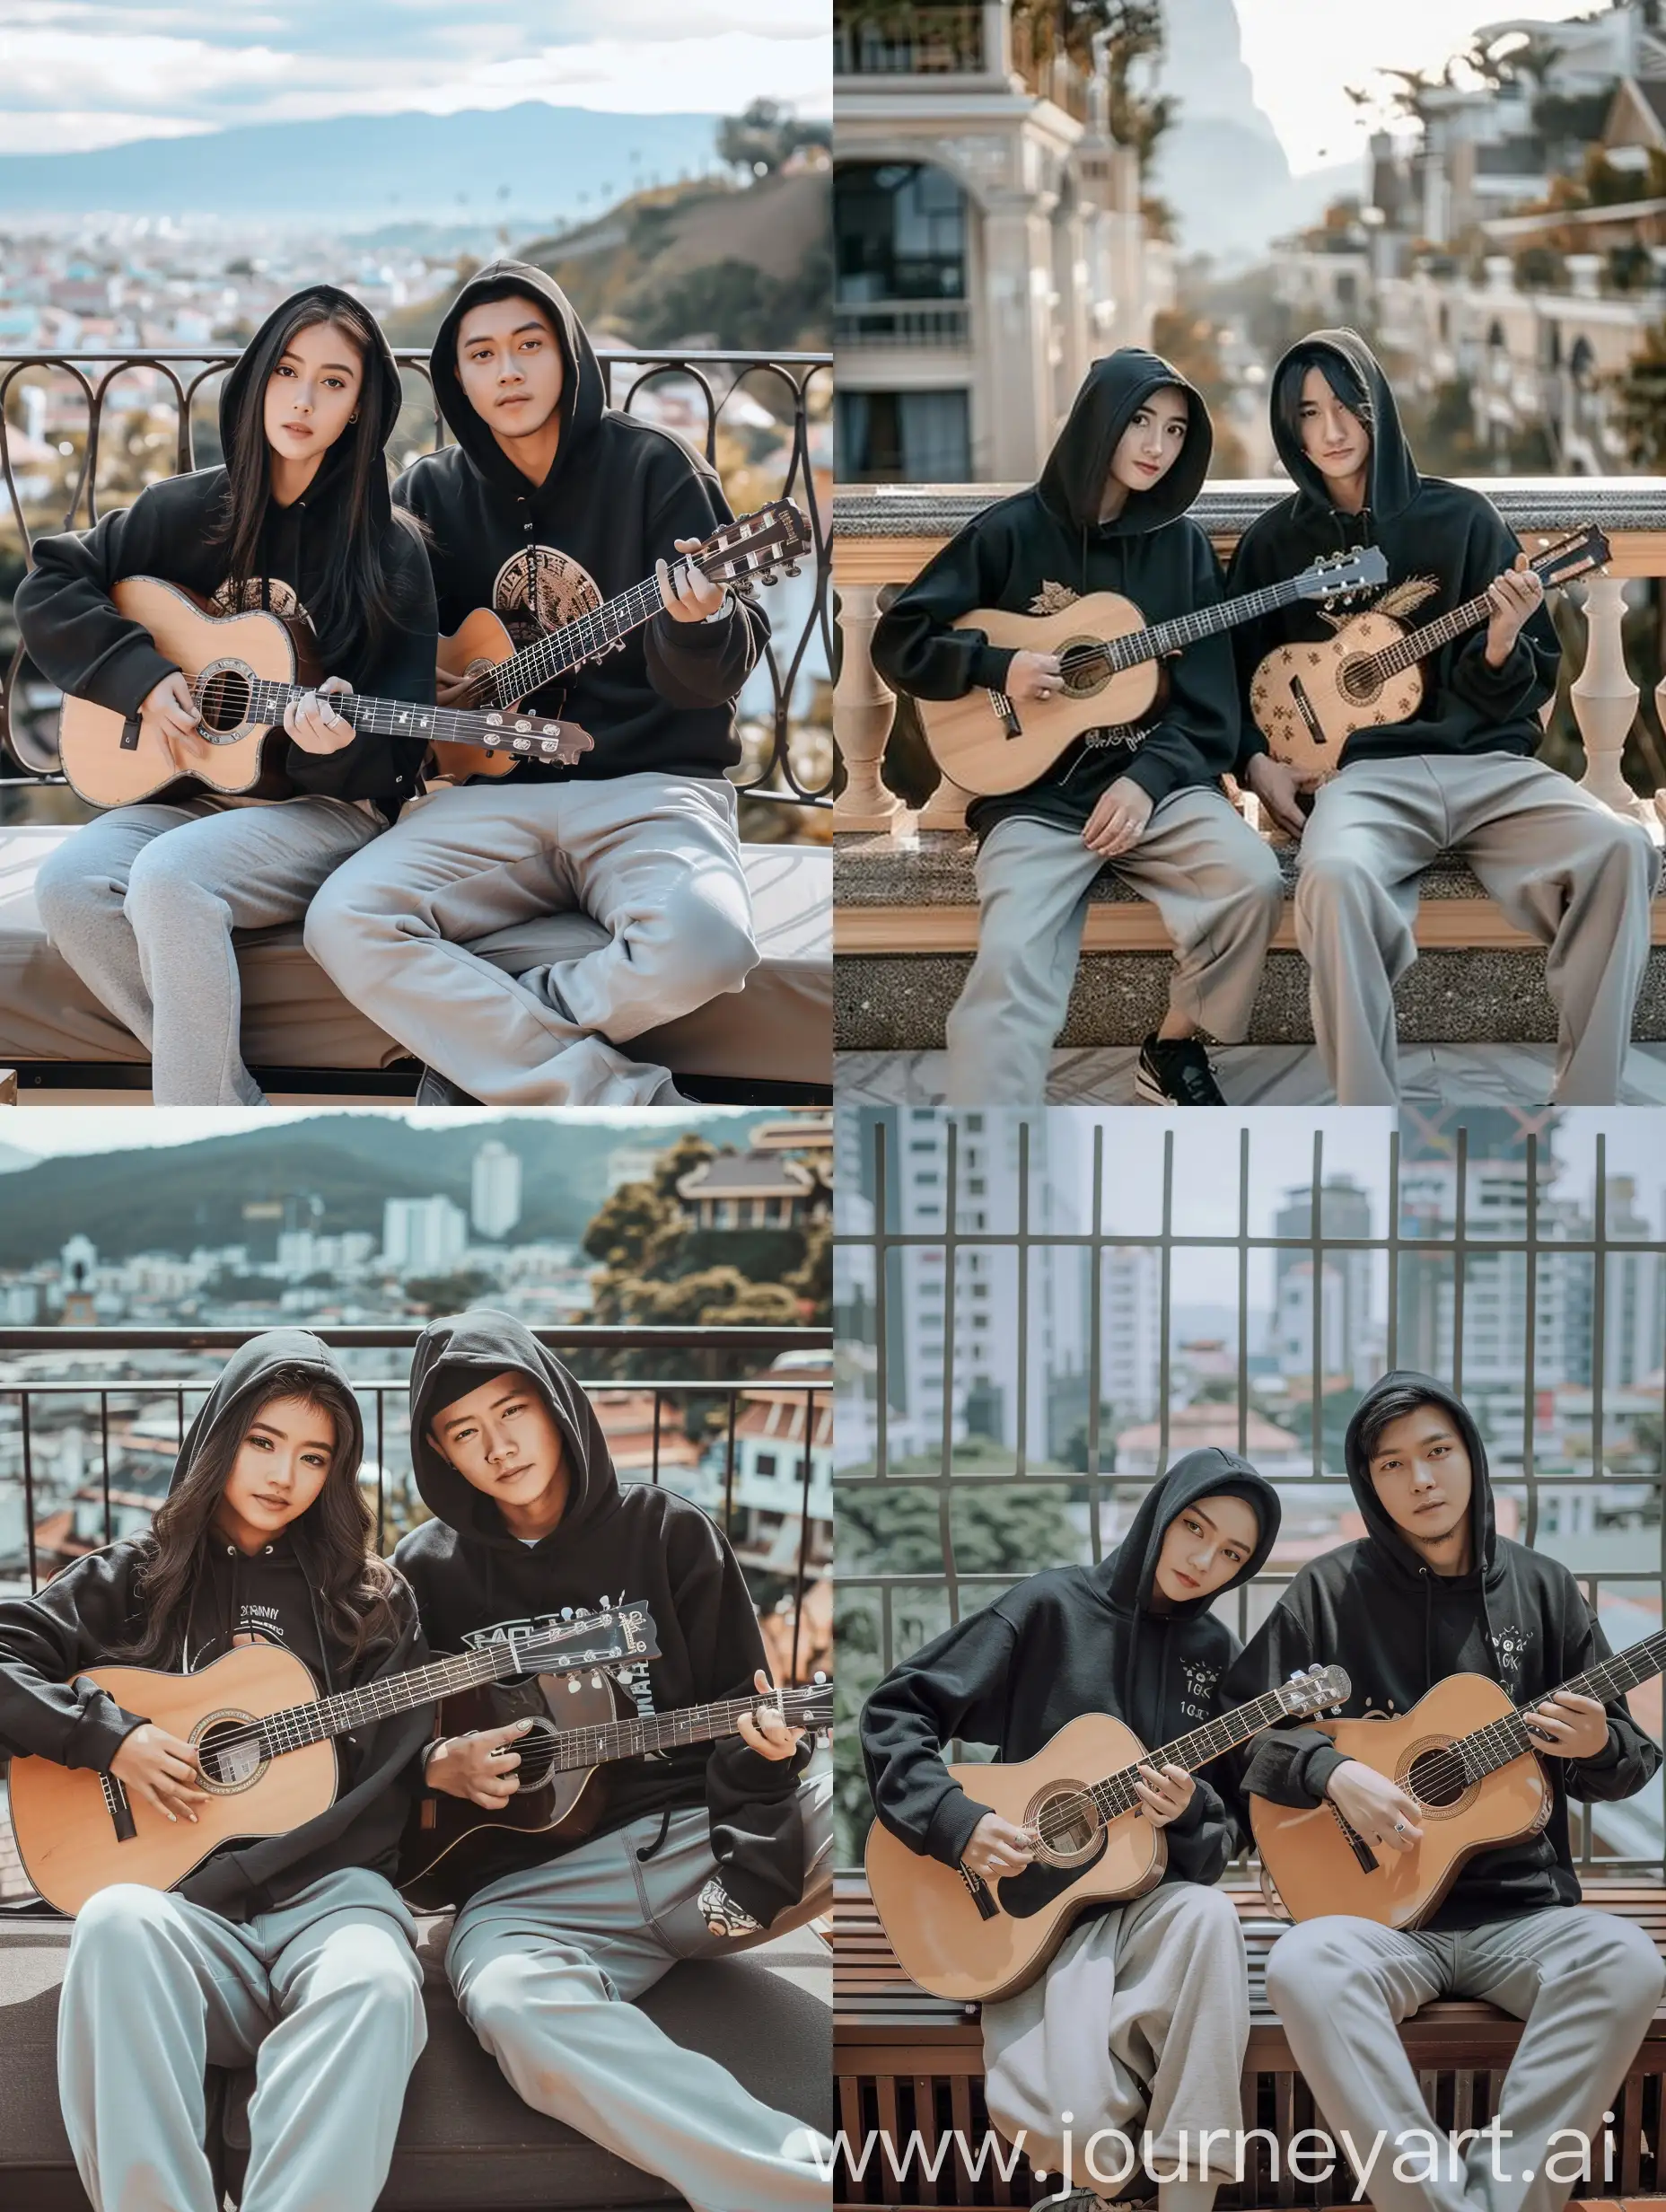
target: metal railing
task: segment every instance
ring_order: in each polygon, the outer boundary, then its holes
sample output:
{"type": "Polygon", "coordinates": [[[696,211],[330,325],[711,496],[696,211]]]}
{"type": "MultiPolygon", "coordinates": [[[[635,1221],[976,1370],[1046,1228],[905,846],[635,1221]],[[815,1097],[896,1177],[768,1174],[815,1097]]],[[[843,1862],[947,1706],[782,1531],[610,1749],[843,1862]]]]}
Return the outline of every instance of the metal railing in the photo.
{"type": "MultiPolygon", "coordinates": [[[[798,1681],[806,1586],[825,1567],[812,1554],[811,1475],[818,1409],[830,1394],[827,1378],[768,1371],[768,1361],[783,1352],[829,1348],[832,1338],[826,1329],[575,1326],[534,1328],[538,1341],[566,1356],[618,1354],[696,1356],[702,1365],[732,1364],[747,1371],[738,1375],[588,1374],[579,1376],[583,1388],[653,1396],[647,1481],[661,1484],[671,1444],[693,1412],[717,1416],[700,1422],[700,1435],[722,1449],[721,1504],[712,1508],[727,1535],[734,1529],[738,1422],[747,1393],[761,1389],[803,1400],[803,1435],[795,1473],[796,1548],[793,1571],[792,1679],[798,1681]]],[[[265,1331],[241,1327],[139,1328],[0,1328],[0,1496],[21,1488],[25,1569],[31,1592],[43,1579],[38,1524],[43,1484],[38,1465],[54,1409],[96,1405],[96,1449],[72,1498],[92,1504],[102,1543],[115,1540],[122,1499],[136,1497],[118,1480],[124,1439],[112,1429],[136,1400],[150,1409],[172,1403],[172,1438],[152,1437],[157,1458],[180,1450],[189,1426],[187,1400],[200,1401],[215,1385],[215,1375],[26,1379],[6,1374],[6,1362],[57,1355],[166,1353],[176,1358],[230,1351],[265,1331]]],[[[397,1513],[389,1478],[402,1490],[409,1477],[406,1378],[354,1377],[352,1385],[365,1417],[365,1451],[376,1468],[376,1548],[386,1546],[397,1513]]],[[[320,1326],[311,1331],[339,1352],[410,1349],[421,1332],[412,1325],[320,1326]]],[[[147,1487],[143,1497],[153,1503],[163,1492],[147,1487]]]]}
{"type": "MultiPolygon", "coordinates": [[[[871,1470],[835,1469],[836,1502],[910,1497],[934,1505],[938,1556],[930,1567],[849,1567],[844,1536],[837,1576],[839,1648],[869,1652],[882,1673],[942,1629],[1057,1559],[1038,1557],[1005,1572],[970,1567],[960,1559],[956,1510],[982,1494],[995,1505],[1042,1497],[1083,1507],[1091,1561],[1105,1557],[1110,1487],[1132,1496],[1160,1480],[1171,1461],[1176,1374],[1172,1328],[1177,1258],[1211,1251],[1230,1260],[1237,1295],[1230,1394],[1214,1404],[1237,1434],[1218,1439],[1254,1463],[1250,1284],[1252,1254],[1294,1254],[1311,1268],[1308,1470],[1272,1477],[1283,1495],[1346,1488],[1340,1464],[1327,1465],[1324,1408],[1334,1336],[1320,1291],[1327,1268],[1363,1253],[1387,1277],[1381,1373],[1396,1367],[1432,1299],[1442,1320],[1414,1358],[1461,1394],[1472,1347],[1465,1319],[1478,1268],[1514,1258],[1519,1279],[1502,1304],[1520,1324],[1506,1362],[1520,1373],[1520,1429],[1493,1488],[1521,1505],[1520,1541],[1540,1548],[1545,1493],[1625,1489],[1639,1516],[1636,1564],[1574,1571],[1594,1611],[1605,1593],[1637,1595],[1658,1623],[1666,1590],[1666,1346],[1655,1345],[1651,1421],[1659,1425],[1655,1465],[1611,1466],[1609,1370],[1610,1266],[1646,1259],[1666,1275],[1666,1240],[1612,1233],[1606,1137],[1597,1134],[1589,1234],[1566,1233],[1566,1218],[1547,1223],[1546,1151],[1530,1130],[1518,1154],[1523,1217],[1517,1230],[1478,1218],[1468,1127],[1459,1121],[1452,1144],[1450,1221],[1405,1214],[1403,1136],[1386,1133],[1386,1221],[1380,1234],[1328,1232],[1324,1131],[1314,1130],[1305,1233],[1251,1233],[1252,1129],[1240,1130],[1235,1203],[1217,1230],[1188,1233],[1176,1228],[1175,1132],[1165,1131],[1154,1224],[1126,1231],[1107,1226],[1105,1127],[1095,1124],[1083,1230],[1034,1224],[1031,1198],[1032,1119],[1018,1114],[941,1112],[941,1220],[899,1229],[902,1144],[925,1117],[896,1110],[874,1118],[863,1208],[872,1225],[850,1226],[854,1176],[842,1180],[835,1250],[840,1266],[835,1341],[841,1400],[872,1434],[871,1470]],[[1032,1259],[1061,1250],[1081,1252],[1085,1265],[1085,1466],[1034,1466],[1026,1445],[1036,1377],[1031,1333],[1032,1259]],[[1114,1470],[1103,1428],[1107,1256],[1133,1251],[1150,1254],[1155,1269],[1155,1454],[1149,1477],[1114,1470]],[[969,1289],[960,1255],[1010,1253],[1009,1298],[991,1320],[1013,1343],[1014,1444],[959,1467],[953,1430],[958,1308],[969,1289]],[[1537,1435],[1542,1272],[1575,1262],[1588,1270],[1589,1452],[1584,1473],[1544,1470],[1537,1435]],[[899,1470],[892,1465],[893,1372],[903,1340],[901,1255],[924,1251],[942,1254],[941,1435],[933,1469],[899,1470]],[[1000,1207],[1014,1225],[992,1227],[991,1167],[969,1194],[960,1163],[968,1123],[980,1139],[1000,1120],[1016,1121],[1016,1175],[1003,1181],[1000,1207]]],[[[1572,1806],[1576,1865],[1666,1879],[1666,1858],[1596,1855],[1589,1810],[1572,1806]]],[[[1245,1641],[1293,1572],[1271,1570],[1232,1593],[1233,1628],[1245,1641]]],[[[1666,1831],[1666,1769],[1648,1798],[1666,1831]]],[[[858,1669],[845,1662],[840,1690],[855,1696],[858,1669]]],[[[840,1765],[848,1779],[855,1750],[847,1731],[840,1765]]],[[[917,1514],[909,1524],[916,1540],[931,1516],[917,1514]]]]}
{"type": "MultiPolygon", "coordinates": [[[[728,349],[667,351],[614,347],[598,350],[608,403],[627,411],[668,379],[680,379],[697,393],[695,440],[715,466],[719,428],[734,427],[744,409],[761,409],[783,426],[787,461],[780,483],[763,487],[749,467],[735,487],[737,512],[755,508],[769,497],[792,498],[805,514],[813,540],[815,586],[807,612],[793,635],[772,638],[767,651],[772,698],[770,750],[751,780],[736,787],[750,796],[814,807],[831,804],[832,775],[812,789],[802,780],[789,751],[793,698],[813,642],[820,638],[828,671],[833,667],[830,593],[830,530],[818,497],[811,445],[811,403],[830,388],[831,355],[803,352],[758,353],[728,349]]],[[[155,349],[120,353],[0,353],[0,477],[27,559],[34,540],[14,464],[7,406],[18,380],[31,372],[54,373],[69,380],[86,414],[78,455],[71,438],[69,495],[52,527],[62,531],[96,523],[100,511],[99,462],[112,387],[123,377],[143,373],[155,380],[156,403],[171,409],[175,418],[173,471],[180,474],[196,468],[200,410],[207,405],[206,389],[240,359],[240,348],[155,349]]],[[[451,442],[433,395],[426,352],[417,348],[394,348],[400,372],[418,379],[426,395],[420,411],[408,403],[390,443],[401,464],[451,442]],[[426,429],[415,434],[406,426],[413,411],[424,416],[426,429]]],[[[0,685],[0,743],[27,769],[37,766],[12,737],[13,697],[24,660],[20,648],[0,685]]],[[[31,780],[45,780],[51,772],[42,764],[31,780]]]]}
{"type": "Polygon", "coordinates": [[[943,303],[928,302],[883,302],[835,306],[835,342],[837,347],[896,347],[910,348],[963,348],[969,341],[969,311],[966,303],[943,303]]]}

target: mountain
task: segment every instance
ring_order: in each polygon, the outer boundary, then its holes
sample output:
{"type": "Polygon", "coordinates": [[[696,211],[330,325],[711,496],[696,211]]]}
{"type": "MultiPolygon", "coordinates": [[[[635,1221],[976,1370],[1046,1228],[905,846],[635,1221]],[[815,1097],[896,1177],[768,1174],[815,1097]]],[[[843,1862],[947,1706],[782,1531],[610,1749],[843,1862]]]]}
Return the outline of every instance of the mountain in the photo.
{"type": "Polygon", "coordinates": [[[744,1146],[761,1115],[740,1119],[664,1116],[664,1134],[641,1125],[623,1128],[558,1117],[513,1117],[452,1128],[416,1128],[394,1116],[327,1115],[187,1145],[48,1158],[7,1187],[0,1218],[0,1266],[26,1267],[55,1252],[79,1230],[112,1260],[151,1251],[187,1255],[195,1247],[242,1243],[269,1256],[280,1223],[271,1218],[245,1220],[245,1207],[317,1197],[323,1208],[316,1221],[304,1212],[298,1222],[332,1234],[358,1229],[381,1236],[385,1199],[443,1195],[468,1211],[474,1155],[492,1137],[520,1155],[523,1168],[521,1238],[577,1239],[606,1195],[609,1159],[616,1149],[668,1146],[691,1128],[720,1145],[744,1146]]]}
{"type": "Polygon", "coordinates": [[[1330,200],[1363,186],[1363,161],[1355,161],[1293,178],[1285,149],[1255,98],[1252,78],[1242,59],[1240,25],[1232,0],[1164,0],[1165,45],[1161,89],[1179,100],[1179,117],[1160,142],[1153,176],[1154,189],[1175,209],[1182,253],[1204,252],[1237,263],[1263,259],[1271,239],[1315,222],[1330,200]]]}
{"type": "Polygon", "coordinates": [[[34,1167],[38,1162],[38,1155],[8,1145],[0,1144],[0,1175],[34,1167]]]}
{"type": "Polygon", "coordinates": [[[608,113],[531,101],[502,110],[337,117],[317,121],[238,127],[197,136],[143,139],[78,153],[0,155],[0,213],[213,215],[292,224],[328,222],[331,228],[416,220],[548,222],[575,218],[582,191],[592,201],[617,199],[636,181],[707,171],[716,165],[713,115],[608,113]]]}

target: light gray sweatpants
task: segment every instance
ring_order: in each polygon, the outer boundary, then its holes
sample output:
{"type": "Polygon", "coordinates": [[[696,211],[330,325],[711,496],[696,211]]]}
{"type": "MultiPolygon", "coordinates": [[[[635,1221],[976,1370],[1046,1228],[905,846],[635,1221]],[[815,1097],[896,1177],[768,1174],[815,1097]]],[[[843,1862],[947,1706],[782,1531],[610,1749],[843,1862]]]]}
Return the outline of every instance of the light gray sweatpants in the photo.
{"type": "Polygon", "coordinates": [[[1074,1928],[1039,1979],[1018,1996],[982,2007],[986,2105],[994,2123],[1057,2189],[1089,2187],[1112,2197],[1140,2160],[1144,2133],[1150,2133],[1149,2164],[1159,2178],[1198,2180],[1200,2164],[1215,2181],[1236,2175],[1235,2132],[1241,2127],[1241,2078],[1250,2025],[1246,1955],[1237,1912],[1223,1892],[1176,1881],[1074,1928]],[[1119,2131],[1128,2146],[1092,2137],[1100,2131],[1119,2131]]]}
{"type": "Polygon", "coordinates": [[[60,2101],[78,2172],[95,2212],[221,2212],[206,2150],[205,2067],[256,2067],[249,2114],[250,2146],[241,2212],[371,2212],[386,2179],[407,2086],[426,2036],[414,1922],[395,1891],[379,1874],[354,1868],[321,1878],[283,1906],[239,1925],[177,1896],[124,1883],[98,1893],[75,1920],[57,2021],[60,2101]]]}
{"type": "MultiPolygon", "coordinates": [[[[672,1812],[662,1845],[644,1861],[636,1856],[660,1836],[657,1814],[592,1840],[564,1856],[495,1882],[472,1896],[458,1913],[445,1962],[463,2015],[522,2098],[638,2167],[672,2181],[698,2212],[825,2212],[830,2200],[831,2143],[816,2130],[755,2098],[717,2061],[673,2041],[633,2002],[680,1959],[723,1956],[767,1938],[714,1937],[698,1909],[699,1891],[715,1873],[704,1808],[672,1812]]],[[[830,1775],[807,1776],[799,1786],[811,1850],[802,1904],[777,1918],[766,1935],[777,1936],[829,1908],[831,1895],[830,1775]]]]}
{"type": "MultiPolygon", "coordinates": [[[[946,1103],[1042,1103],[1045,1098],[1049,1053],[1065,1018],[1088,910],[1088,891],[1105,864],[1070,830],[1019,815],[1000,820],[983,841],[975,865],[979,908],[978,950],[965,987],[947,1022],[946,1103]]],[[[1226,1043],[1244,1036],[1266,953],[1282,913],[1284,885],[1276,856],[1217,789],[1191,786],[1162,801],[1136,846],[1109,865],[1156,906],[1176,949],[1171,1006],[1226,1043]]]]}
{"type": "Polygon", "coordinates": [[[102,814],[56,847],[38,873],[36,892],[49,940],[86,986],[151,1053],[155,1104],[261,1104],[264,1097],[241,1058],[241,984],[232,931],[272,927],[300,919],[326,876],[379,834],[382,821],[355,804],[305,795],[270,805],[223,806],[208,800],[124,806],[102,814]]]}
{"type": "Polygon", "coordinates": [[[737,794],[725,780],[640,773],[597,782],[491,784],[443,790],[407,809],[396,826],[327,883],[307,916],[306,946],[347,998],[419,1058],[471,1094],[491,1104],[652,1104],[672,1094],[667,1070],[628,1059],[617,1046],[741,987],[758,959],[736,829],[737,794]],[[577,908],[588,912],[611,933],[606,944],[514,978],[483,958],[479,940],[530,918],[577,908]]]}
{"type": "Polygon", "coordinates": [[[1386,2136],[1363,2193],[1379,2212],[1559,2212],[1574,2186],[1574,2159],[1591,2143],[1591,2195],[1605,2193],[1598,2133],[1662,1994],[1666,1971],[1650,1936],[1609,1912],[1559,1907],[1461,1932],[1398,1931],[1346,1915],[1311,1919],[1281,1935],[1270,1952],[1266,1988],[1332,2136],[1346,2129],[1365,2161],[1380,2130],[1386,2136]],[[1434,2125],[1397,2028],[1425,2004],[1444,1997],[1489,2000],[1526,2023],[1498,2105],[1499,2138],[1468,2145],[1454,2172],[1448,2138],[1439,2134],[1440,2164],[1431,2173],[1427,2137],[1434,2125]]]}
{"type": "Polygon", "coordinates": [[[1416,958],[1413,934],[1421,872],[1444,849],[1460,854],[1511,922],[1547,945],[1546,984],[1558,1019],[1558,1048],[1552,1098],[1559,1103],[1615,1104],[1650,942],[1650,902],[1660,863],[1648,832],[1537,760],[1495,754],[1357,762],[1320,787],[1302,838],[1295,904],[1298,941],[1310,970],[1314,1031],[1339,1104],[1390,1104],[1399,1096],[1393,985],[1416,958]]]}

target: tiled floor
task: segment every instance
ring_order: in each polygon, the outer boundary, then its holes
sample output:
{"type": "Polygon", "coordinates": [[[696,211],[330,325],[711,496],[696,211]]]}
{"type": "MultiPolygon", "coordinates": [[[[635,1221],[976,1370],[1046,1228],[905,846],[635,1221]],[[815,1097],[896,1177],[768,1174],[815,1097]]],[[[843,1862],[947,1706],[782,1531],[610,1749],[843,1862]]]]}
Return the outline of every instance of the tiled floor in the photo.
{"type": "MultiPolygon", "coordinates": [[[[1544,1103],[1548,1099],[1555,1053],[1551,1046],[1463,1044],[1409,1047],[1401,1055],[1402,1094],[1408,1099],[1439,1102],[1544,1103]]],[[[1316,1106],[1335,1102],[1316,1051],[1301,1046],[1250,1046],[1219,1049],[1213,1055],[1223,1092],[1232,1103],[1316,1106]]],[[[937,1104],[943,1098],[944,1055],[939,1052],[853,1053],[837,1055],[835,1082],[840,1103],[937,1104]]],[[[1133,1104],[1136,1049],[1127,1048],[1058,1050],[1053,1056],[1048,1103],[1133,1104]]],[[[1633,1047],[1618,1102],[1624,1105],[1666,1105],[1666,1044],[1633,1047]]]]}

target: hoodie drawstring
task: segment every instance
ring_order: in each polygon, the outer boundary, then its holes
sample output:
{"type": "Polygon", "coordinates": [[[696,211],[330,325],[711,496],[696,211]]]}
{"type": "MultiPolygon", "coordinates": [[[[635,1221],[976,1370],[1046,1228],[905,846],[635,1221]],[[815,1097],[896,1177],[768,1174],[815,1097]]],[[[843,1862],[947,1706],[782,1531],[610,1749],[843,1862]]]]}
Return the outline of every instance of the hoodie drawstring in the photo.
{"type": "Polygon", "coordinates": [[[657,1836],[650,1845],[639,1848],[636,1854],[638,1863],[645,1863],[657,1855],[663,1846],[667,1837],[671,1809],[668,1805],[662,1813],[659,1830],[657,1836]]]}

